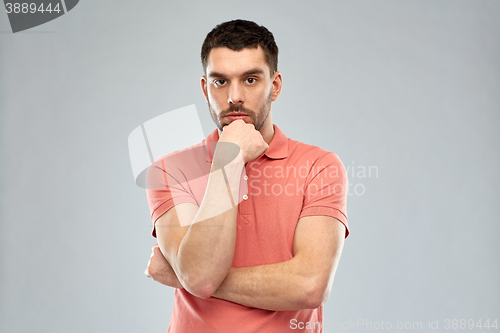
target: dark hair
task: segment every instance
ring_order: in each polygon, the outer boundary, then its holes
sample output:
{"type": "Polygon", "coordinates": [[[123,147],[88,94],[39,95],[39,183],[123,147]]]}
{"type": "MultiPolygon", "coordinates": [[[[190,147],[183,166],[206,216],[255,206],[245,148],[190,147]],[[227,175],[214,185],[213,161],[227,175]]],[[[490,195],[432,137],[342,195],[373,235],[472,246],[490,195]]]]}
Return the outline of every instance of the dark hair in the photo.
{"type": "Polygon", "coordinates": [[[255,23],[255,22],[238,19],[231,21],[225,22],[218,25],[210,32],[207,35],[202,46],[201,53],[201,59],[204,72],[206,73],[207,61],[210,50],[217,47],[227,47],[235,51],[239,51],[245,48],[256,48],[260,45],[264,52],[266,61],[270,68],[271,75],[277,71],[278,59],[278,48],[275,42],[273,34],[266,28],[255,23]]]}

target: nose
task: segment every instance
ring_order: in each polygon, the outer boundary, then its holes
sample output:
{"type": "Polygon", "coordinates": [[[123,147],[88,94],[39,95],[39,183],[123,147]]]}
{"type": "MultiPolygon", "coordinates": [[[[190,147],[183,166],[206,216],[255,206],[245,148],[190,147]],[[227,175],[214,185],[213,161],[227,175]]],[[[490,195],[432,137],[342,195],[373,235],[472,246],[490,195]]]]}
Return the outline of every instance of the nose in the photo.
{"type": "Polygon", "coordinates": [[[244,93],[242,88],[240,84],[236,83],[232,83],[229,90],[228,101],[229,104],[243,104],[244,102],[244,93]]]}

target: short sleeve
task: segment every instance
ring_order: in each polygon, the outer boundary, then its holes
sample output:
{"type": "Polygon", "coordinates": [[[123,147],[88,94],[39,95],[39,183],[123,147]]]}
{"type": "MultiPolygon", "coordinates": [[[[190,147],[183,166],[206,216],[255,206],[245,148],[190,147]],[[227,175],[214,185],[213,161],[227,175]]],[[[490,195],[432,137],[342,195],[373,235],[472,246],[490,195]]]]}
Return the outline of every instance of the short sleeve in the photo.
{"type": "Polygon", "coordinates": [[[152,235],[156,238],[155,225],[156,220],[173,207],[183,203],[192,203],[199,206],[201,200],[206,187],[210,170],[210,164],[203,153],[203,149],[196,147],[162,157],[153,163],[148,169],[146,180],[146,192],[151,214],[153,225],[152,235]]]}
{"type": "Polygon", "coordinates": [[[335,218],[345,225],[346,229],[345,238],[349,233],[346,205],[348,188],[348,183],[347,174],[344,166],[338,156],[333,153],[328,153],[313,164],[308,177],[304,195],[304,202],[300,217],[311,216],[329,216],[335,218]]]}

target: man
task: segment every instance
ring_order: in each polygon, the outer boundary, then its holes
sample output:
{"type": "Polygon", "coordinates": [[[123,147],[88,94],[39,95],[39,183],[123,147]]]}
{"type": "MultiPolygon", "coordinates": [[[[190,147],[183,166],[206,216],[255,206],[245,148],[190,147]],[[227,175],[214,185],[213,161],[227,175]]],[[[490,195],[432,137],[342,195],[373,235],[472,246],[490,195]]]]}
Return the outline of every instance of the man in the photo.
{"type": "Polygon", "coordinates": [[[344,167],[336,155],[319,148],[288,139],[272,121],[272,102],[279,97],[282,86],[282,75],[277,69],[278,50],[271,32],[253,22],[237,20],[219,24],[207,36],[202,47],[202,61],[204,73],[201,79],[201,87],[213,119],[218,128],[197,146],[164,158],[151,168],[150,183],[164,178],[164,188],[151,186],[147,191],[154,225],[153,234],[158,239],[145,274],[161,283],[175,288],[175,304],[168,332],[322,332],[323,304],[329,296],[345,238],[348,234],[346,213],[347,179],[344,167]],[[200,170],[209,166],[206,178],[200,170]]]}

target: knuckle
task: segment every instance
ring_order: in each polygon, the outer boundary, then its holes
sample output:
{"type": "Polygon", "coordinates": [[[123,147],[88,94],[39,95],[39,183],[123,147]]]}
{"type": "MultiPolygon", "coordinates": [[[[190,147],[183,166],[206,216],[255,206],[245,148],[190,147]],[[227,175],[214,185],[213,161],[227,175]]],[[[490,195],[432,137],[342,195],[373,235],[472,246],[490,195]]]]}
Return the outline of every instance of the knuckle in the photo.
{"type": "Polygon", "coordinates": [[[154,276],[157,272],[156,267],[153,265],[148,265],[147,269],[146,269],[149,274],[150,277],[154,276]]]}

